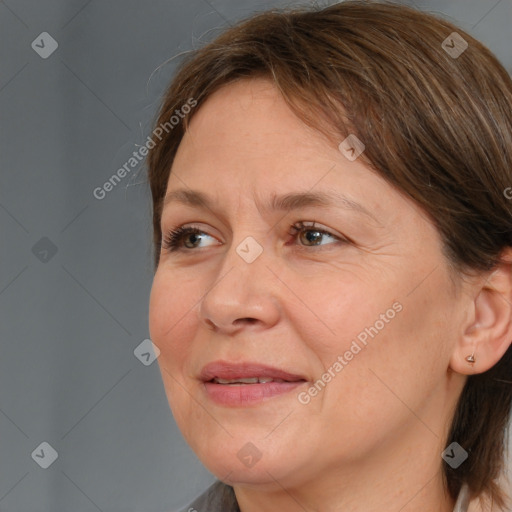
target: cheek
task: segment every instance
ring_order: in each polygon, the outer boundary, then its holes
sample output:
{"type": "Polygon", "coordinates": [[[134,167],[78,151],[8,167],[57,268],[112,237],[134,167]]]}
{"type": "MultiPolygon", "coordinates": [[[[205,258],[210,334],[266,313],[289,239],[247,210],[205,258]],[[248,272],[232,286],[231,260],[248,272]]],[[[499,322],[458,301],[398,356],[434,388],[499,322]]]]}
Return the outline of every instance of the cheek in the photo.
{"type": "Polygon", "coordinates": [[[410,294],[411,284],[395,280],[393,286],[383,284],[379,289],[377,282],[374,287],[351,285],[324,297],[324,308],[317,307],[321,317],[335,333],[314,337],[311,326],[307,338],[314,344],[314,350],[323,363],[322,372],[331,368],[335,376],[314,401],[320,407],[331,409],[326,413],[356,427],[363,417],[381,421],[383,425],[405,421],[411,410],[420,410],[443,380],[447,368],[453,331],[450,327],[451,312],[449,296],[444,291],[446,286],[441,276],[435,276],[432,281],[410,294]],[[340,403],[344,406],[336,410],[329,407],[334,403],[340,403]],[[343,356],[343,364],[334,366],[338,356],[343,356]]]}
{"type": "MultiPolygon", "coordinates": [[[[383,425],[397,424],[407,421],[413,411],[425,411],[430,400],[434,400],[447,371],[451,337],[446,310],[449,306],[441,303],[436,293],[416,294],[398,297],[401,308],[388,323],[376,323],[380,313],[385,311],[376,310],[377,316],[368,324],[377,327],[384,325],[374,336],[368,336],[366,346],[349,364],[341,390],[348,401],[357,406],[359,410],[383,425]]],[[[437,290],[443,289],[440,282],[437,290]]]]}
{"type": "Polygon", "coordinates": [[[160,350],[160,354],[157,360],[162,378],[169,405],[176,421],[179,426],[188,425],[190,420],[197,412],[195,403],[190,400],[190,395],[186,391],[188,384],[187,364],[191,358],[190,351],[193,345],[192,341],[197,323],[194,319],[195,310],[194,305],[196,305],[201,295],[197,285],[182,277],[184,273],[172,272],[163,272],[159,270],[155,275],[150,295],[149,306],[149,330],[151,339],[160,350]]]}
{"type": "Polygon", "coordinates": [[[198,284],[190,279],[182,278],[176,273],[156,272],[151,290],[149,305],[149,329],[151,338],[161,351],[161,358],[169,364],[172,360],[175,367],[185,356],[184,347],[190,346],[192,325],[197,303],[201,295],[198,284]]]}
{"type": "Polygon", "coordinates": [[[396,317],[401,315],[392,306],[398,300],[393,296],[394,290],[384,283],[369,283],[345,272],[340,277],[311,281],[302,283],[295,278],[294,289],[304,300],[307,305],[306,310],[303,303],[297,305],[292,312],[289,308],[291,321],[297,329],[299,338],[304,340],[321,360],[325,367],[332,365],[338,357],[351,349],[357,353],[357,346],[352,345],[355,340],[363,348],[373,340],[377,341],[392,325],[396,317]],[[368,331],[377,322],[378,333],[373,339],[368,331]],[[386,315],[387,323],[380,320],[381,315],[386,315]]]}

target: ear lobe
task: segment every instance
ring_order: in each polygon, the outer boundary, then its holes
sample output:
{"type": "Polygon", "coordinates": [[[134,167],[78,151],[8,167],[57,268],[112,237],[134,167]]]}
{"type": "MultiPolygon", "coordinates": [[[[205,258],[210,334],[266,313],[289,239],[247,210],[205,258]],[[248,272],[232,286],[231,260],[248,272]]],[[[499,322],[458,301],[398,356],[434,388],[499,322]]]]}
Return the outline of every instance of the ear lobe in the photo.
{"type": "Polygon", "coordinates": [[[487,278],[483,279],[474,287],[475,299],[467,306],[472,308],[468,313],[468,320],[463,333],[454,348],[450,362],[450,368],[459,373],[467,375],[482,373],[493,367],[501,358],[512,343],[512,272],[510,260],[503,259],[487,278]]]}

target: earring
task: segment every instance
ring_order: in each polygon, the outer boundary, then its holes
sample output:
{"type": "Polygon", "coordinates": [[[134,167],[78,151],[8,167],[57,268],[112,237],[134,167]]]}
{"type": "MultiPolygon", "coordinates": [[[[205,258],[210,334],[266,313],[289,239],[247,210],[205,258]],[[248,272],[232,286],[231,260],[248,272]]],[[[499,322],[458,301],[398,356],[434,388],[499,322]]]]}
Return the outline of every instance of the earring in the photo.
{"type": "Polygon", "coordinates": [[[472,365],[473,364],[474,364],[476,360],[474,356],[474,352],[470,355],[469,355],[465,358],[468,363],[472,365]]]}

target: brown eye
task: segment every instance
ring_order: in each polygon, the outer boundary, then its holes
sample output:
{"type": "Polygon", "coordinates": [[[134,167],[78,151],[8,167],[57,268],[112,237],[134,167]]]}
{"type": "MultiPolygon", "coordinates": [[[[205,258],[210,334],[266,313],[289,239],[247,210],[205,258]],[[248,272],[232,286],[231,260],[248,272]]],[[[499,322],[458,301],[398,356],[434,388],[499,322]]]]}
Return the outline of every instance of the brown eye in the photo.
{"type": "Polygon", "coordinates": [[[312,246],[327,245],[322,243],[322,239],[329,237],[335,242],[348,242],[333,234],[326,230],[314,227],[315,223],[307,224],[301,221],[292,225],[289,232],[290,236],[301,238],[301,245],[307,247],[312,246]]]}
{"type": "Polygon", "coordinates": [[[191,250],[197,248],[197,243],[202,241],[206,237],[210,236],[206,232],[194,227],[179,227],[167,234],[162,240],[162,248],[172,252],[184,249],[185,250],[191,250]]]}

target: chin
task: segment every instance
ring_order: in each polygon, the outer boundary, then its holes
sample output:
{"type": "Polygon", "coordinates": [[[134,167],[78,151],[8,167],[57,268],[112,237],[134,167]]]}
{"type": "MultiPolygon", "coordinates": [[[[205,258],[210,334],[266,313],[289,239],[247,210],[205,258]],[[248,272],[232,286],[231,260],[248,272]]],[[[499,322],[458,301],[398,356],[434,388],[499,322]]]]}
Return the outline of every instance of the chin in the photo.
{"type": "MultiPolygon", "coordinates": [[[[274,489],[276,480],[283,485],[292,486],[300,484],[307,476],[301,474],[300,468],[308,468],[308,462],[314,455],[297,452],[296,449],[289,449],[284,446],[273,445],[264,439],[264,434],[253,438],[254,442],[246,440],[251,438],[246,435],[230,437],[226,436],[224,440],[220,442],[212,438],[204,437],[198,442],[188,441],[195,453],[206,468],[219,479],[231,485],[236,484],[251,484],[258,485],[262,490],[267,483],[269,490],[274,489]]],[[[290,443],[293,447],[297,448],[297,443],[290,443]]]]}

